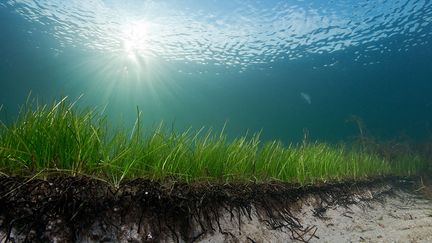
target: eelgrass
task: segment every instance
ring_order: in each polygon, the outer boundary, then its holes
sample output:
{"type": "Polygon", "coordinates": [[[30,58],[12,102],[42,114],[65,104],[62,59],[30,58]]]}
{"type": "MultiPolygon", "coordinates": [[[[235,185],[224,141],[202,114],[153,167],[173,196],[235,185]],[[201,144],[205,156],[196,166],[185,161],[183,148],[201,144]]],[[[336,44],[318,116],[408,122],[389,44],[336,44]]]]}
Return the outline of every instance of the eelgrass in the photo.
{"type": "Polygon", "coordinates": [[[224,132],[214,132],[210,129],[194,131],[189,130],[181,133],[166,130],[163,125],[145,131],[142,127],[139,113],[135,125],[131,131],[124,129],[112,129],[107,122],[106,116],[93,109],[79,109],[64,99],[49,105],[39,105],[36,101],[28,102],[22,107],[16,121],[9,125],[0,123],[0,171],[8,175],[32,176],[31,175],[57,172],[72,175],[88,175],[118,185],[123,179],[143,178],[163,180],[167,178],[186,181],[220,181],[225,182],[238,181],[243,182],[254,181],[259,182],[278,181],[305,184],[309,183],[356,179],[363,179],[371,177],[390,175],[409,176],[421,172],[426,166],[425,159],[416,153],[402,154],[390,160],[376,153],[368,152],[364,148],[341,145],[331,145],[323,143],[305,141],[297,145],[284,146],[280,141],[261,142],[260,133],[228,140],[224,132]]]}

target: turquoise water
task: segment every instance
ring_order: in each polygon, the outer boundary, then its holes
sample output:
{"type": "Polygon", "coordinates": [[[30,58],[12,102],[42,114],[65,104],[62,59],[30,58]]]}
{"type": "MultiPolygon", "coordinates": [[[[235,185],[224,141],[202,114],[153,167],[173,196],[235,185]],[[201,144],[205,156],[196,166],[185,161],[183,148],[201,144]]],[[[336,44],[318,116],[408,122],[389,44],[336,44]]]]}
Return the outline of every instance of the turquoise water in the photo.
{"type": "Polygon", "coordinates": [[[404,136],[419,140],[431,138],[432,129],[432,2],[403,0],[361,1],[324,1],[276,0],[264,1],[202,0],[116,1],[88,0],[0,0],[0,104],[4,105],[0,118],[10,121],[31,90],[32,95],[46,102],[63,95],[75,98],[84,95],[80,101],[84,105],[105,107],[111,121],[132,124],[136,116],[136,107],[142,110],[144,122],[151,126],[162,121],[179,130],[190,127],[199,128],[203,126],[219,128],[227,122],[227,132],[231,136],[262,130],[264,139],[280,139],[284,141],[300,141],[306,129],[311,139],[331,142],[349,139],[358,134],[357,126],[351,121],[353,116],[361,119],[371,136],[387,139],[404,136]]]}

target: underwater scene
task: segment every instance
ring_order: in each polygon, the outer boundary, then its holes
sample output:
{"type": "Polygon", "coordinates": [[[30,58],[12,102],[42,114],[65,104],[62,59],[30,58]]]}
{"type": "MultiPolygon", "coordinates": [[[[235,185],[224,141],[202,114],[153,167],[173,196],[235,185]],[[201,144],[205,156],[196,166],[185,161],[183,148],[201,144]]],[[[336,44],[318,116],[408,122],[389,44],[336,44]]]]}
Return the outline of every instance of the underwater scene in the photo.
{"type": "Polygon", "coordinates": [[[0,0],[0,242],[310,242],[360,241],[364,242],[413,241],[432,241],[432,101],[432,0],[365,0],[355,1],[333,0],[123,0],[0,0]],[[397,211],[378,207],[374,213],[363,214],[354,210],[337,215],[339,208],[353,205],[361,207],[385,200],[411,211],[397,211]],[[397,220],[411,214],[412,225],[403,225],[397,220]],[[346,228],[355,219],[363,224],[346,228]],[[330,223],[341,235],[332,234],[330,223]],[[378,231],[385,226],[396,231],[378,231]],[[243,224],[255,227],[242,231],[243,224]],[[403,231],[418,227],[423,231],[403,231]],[[390,213],[394,220],[384,221],[390,213]],[[332,217],[336,222],[322,223],[332,217]]]}
{"type": "Polygon", "coordinates": [[[143,122],[153,125],[163,121],[181,131],[190,128],[212,127],[220,129],[225,123],[227,133],[233,137],[262,130],[262,139],[277,139],[288,143],[301,141],[306,128],[312,140],[335,142],[358,135],[358,128],[349,120],[356,116],[362,120],[371,135],[385,139],[403,136],[421,140],[430,138],[432,115],[431,77],[432,37],[432,6],[430,1],[276,1],[214,1],[210,0],[160,1],[21,1],[3,0],[0,4],[1,31],[0,44],[0,76],[1,80],[0,101],[3,106],[3,119],[11,119],[20,105],[24,103],[29,93],[46,102],[66,95],[73,101],[82,94],[81,102],[88,106],[106,108],[110,120],[133,125],[136,118],[136,107],[143,111],[143,122]]]}

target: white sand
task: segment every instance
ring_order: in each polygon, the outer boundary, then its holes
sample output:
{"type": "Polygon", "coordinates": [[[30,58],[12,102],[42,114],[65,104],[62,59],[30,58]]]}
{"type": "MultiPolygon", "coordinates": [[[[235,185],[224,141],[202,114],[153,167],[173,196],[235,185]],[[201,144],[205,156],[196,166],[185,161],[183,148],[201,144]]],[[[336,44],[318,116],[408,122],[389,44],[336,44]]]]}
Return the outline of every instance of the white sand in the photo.
{"type": "MultiPolygon", "coordinates": [[[[321,215],[327,219],[324,219],[313,216],[314,205],[317,206],[316,201],[312,196],[304,203],[300,211],[296,214],[304,227],[314,227],[310,232],[314,231],[316,226],[316,236],[320,238],[313,237],[309,242],[432,242],[432,201],[410,193],[404,192],[396,189],[392,195],[387,195],[382,198],[381,202],[374,200],[367,203],[363,202],[346,207],[338,205],[334,205],[326,210],[327,211],[321,215]]],[[[218,232],[212,235],[208,235],[198,241],[203,242],[288,242],[293,241],[290,236],[292,234],[287,230],[269,230],[264,223],[260,222],[255,214],[251,221],[244,216],[240,232],[236,220],[232,220],[227,216],[223,224],[223,228],[232,232],[235,237],[225,235],[218,232]]],[[[365,192],[362,198],[368,197],[368,193],[372,197],[373,192],[365,192]]],[[[310,238],[310,234],[304,237],[306,239],[310,238]]]]}

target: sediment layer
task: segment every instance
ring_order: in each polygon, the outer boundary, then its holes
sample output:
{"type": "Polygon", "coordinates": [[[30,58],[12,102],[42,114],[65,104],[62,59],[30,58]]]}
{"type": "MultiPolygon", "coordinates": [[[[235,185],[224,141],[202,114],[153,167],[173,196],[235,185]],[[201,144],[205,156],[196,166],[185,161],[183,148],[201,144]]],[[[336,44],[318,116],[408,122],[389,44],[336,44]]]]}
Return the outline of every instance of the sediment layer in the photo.
{"type": "Polygon", "coordinates": [[[219,240],[260,242],[259,235],[273,235],[276,239],[294,240],[307,242],[320,239],[325,224],[317,224],[328,219],[327,212],[341,207],[347,208],[353,205],[366,205],[371,202],[379,202],[396,192],[411,190],[414,186],[414,180],[391,177],[357,182],[346,182],[308,186],[302,186],[278,182],[261,184],[249,183],[214,184],[204,183],[184,183],[173,180],[165,181],[154,181],[138,179],[124,183],[117,189],[102,181],[86,177],[51,176],[45,179],[28,179],[16,177],[0,177],[0,241],[31,242],[189,242],[200,241],[215,242],[219,240]]]}

